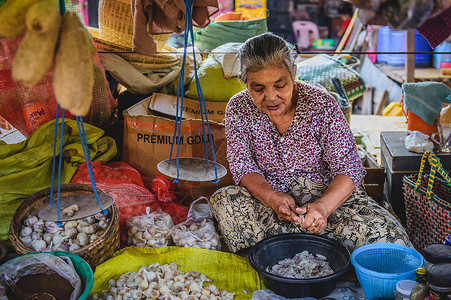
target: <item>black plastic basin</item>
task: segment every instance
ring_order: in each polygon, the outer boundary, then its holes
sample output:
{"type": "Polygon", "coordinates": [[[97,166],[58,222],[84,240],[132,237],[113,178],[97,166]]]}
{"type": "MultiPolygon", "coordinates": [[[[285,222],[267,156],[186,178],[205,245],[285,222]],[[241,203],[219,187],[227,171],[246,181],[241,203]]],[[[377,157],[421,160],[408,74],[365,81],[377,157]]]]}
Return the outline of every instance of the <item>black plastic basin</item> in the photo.
{"type": "Polygon", "coordinates": [[[337,241],[321,236],[310,234],[284,234],[265,239],[256,244],[249,252],[249,260],[252,267],[258,272],[267,288],[279,295],[289,298],[296,298],[309,296],[319,298],[328,295],[333,291],[340,276],[347,271],[350,266],[350,253],[342,244],[337,241]],[[320,254],[325,256],[334,272],[333,274],[327,276],[309,279],[296,279],[283,277],[272,274],[266,271],[267,266],[271,267],[280,261],[286,258],[293,258],[295,254],[299,253],[306,250],[314,255],[320,254]]]}

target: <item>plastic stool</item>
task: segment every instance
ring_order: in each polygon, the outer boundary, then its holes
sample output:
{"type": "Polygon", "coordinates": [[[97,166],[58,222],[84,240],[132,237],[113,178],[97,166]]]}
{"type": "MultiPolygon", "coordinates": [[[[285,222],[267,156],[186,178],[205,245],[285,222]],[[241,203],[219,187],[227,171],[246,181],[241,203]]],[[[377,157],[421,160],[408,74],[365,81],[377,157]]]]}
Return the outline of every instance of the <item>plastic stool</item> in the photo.
{"type": "Polygon", "coordinates": [[[307,48],[311,45],[310,40],[310,34],[314,35],[313,36],[313,39],[319,39],[319,32],[318,27],[315,23],[308,21],[294,21],[292,24],[293,29],[296,39],[298,46],[298,47],[306,49],[307,48]]]}

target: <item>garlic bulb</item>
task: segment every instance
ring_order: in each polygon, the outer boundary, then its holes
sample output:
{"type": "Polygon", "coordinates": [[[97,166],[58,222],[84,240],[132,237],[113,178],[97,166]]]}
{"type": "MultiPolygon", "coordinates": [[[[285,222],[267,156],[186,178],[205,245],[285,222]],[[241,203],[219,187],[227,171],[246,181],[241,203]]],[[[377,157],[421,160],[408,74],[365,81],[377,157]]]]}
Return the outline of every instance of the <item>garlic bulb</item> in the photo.
{"type": "Polygon", "coordinates": [[[30,227],[22,227],[21,231],[20,232],[20,236],[24,237],[27,236],[31,235],[31,234],[33,231],[34,230],[30,227]]]}
{"type": "Polygon", "coordinates": [[[33,225],[33,231],[38,232],[43,232],[44,226],[44,221],[40,220],[36,221],[33,225]]]}
{"type": "Polygon", "coordinates": [[[212,285],[204,286],[204,283],[211,281],[205,275],[198,272],[192,271],[185,273],[177,269],[177,264],[173,263],[169,265],[162,265],[156,263],[149,266],[142,266],[137,272],[128,272],[120,276],[117,280],[111,278],[108,282],[109,287],[97,294],[93,294],[91,299],[96,300],[103,299],[107,300],[112,299],[172,299],[223,299],[230,300],[234,298],[234,294],[224,290],[220,292],[216,286],[212,285]]]}
{"type": "Polygon", "coordinates": [[[32,235],[27,235],[29,236],[20,237],[20,239],[24,245],[28,247],[29,246],[30,246],[32,241],[31,236],[32,235]]]}
{"type": "Polygon", "coordinates": [[[70,227],[65,230],[63,235],[68,238],[71,239],[76,237],[78,233],[77,229],[73,227],[70,227]]]}
{"type": "Polygon", "coordinates": [[[69,252],[72,252],[81,248],[78,244],[73,244],[69,246],[69,252]]]}
{"type": "Polygon", "coordinates": [[[73,220],[65,222],[61,222],[61,227],[55,222],[41,220],[35,216],[29,216],[23,220],[23,225],[19,233],[20,239],[25,246],[33,248],[36,251],[58,251],[56,250],[66,251],[77,250],[84,246],[97,240],[102,235],[104,230],[99,225],[100,222],[105,223],[101,226],[107,227],[109,223],[107,215],[102,214],[97,217],[93,216],[83,218],[79,220],[73,220]],[[42,240],[42,242],[32,244],[32,241],[42,240]]]}
{"type": "Polygon", "coordinates": [[[24,224],[29,227],[31,227],[35,224],[34,223],[38,221],[38,218],[35,216],[29,215],[31,216],[27,216],[29,217],[25,219],[24,224]]]}
{"type": "Polygon", "coordinates": [[[93,234],[98,231],[98,226],[95,224],[91,224],[83,228],[82,232],[86,233],[87,234],[93,234]]]}
{"type": "Polygon", "coordinates": [[[44,233],[43,236],[43,240],[48,244],[50,244],[51,243],[53,239],[53,235],[50,233],[44,233]]]}
{"type": "Polygon", "coordinates": [[[31,246],[34,250],[39,252],[43,249],[46,248],[46,242],[43,240],[32,240],[31,242],[31,246]]]}
{"type": "Polygon", "coordinates": [[[67,221],[64,226],[65,230],[68,228],[76,228],[78,226],[78,222],[74,220],[70,221],[67,221]]]}
{"type": "Polygon", "coordinates": [[[32,232],[31,235],[31,239],[34,240],[42,240],[43,238],[43,234],[40,232],[32,232]]]}
{"type": "Polygon", "coordinates": [[[58,232],[62,231],[62,227],[59,227],[56,223],[52,222],[51,223],[50,222],[46,228],[46,231],[51,234],[56,234],[58,232]]]}
{"type": "Polygon", "coordinates": [[[78,233],[77,238],[78,243],[80,246],[84,246],[88,244],[89,242],[89,240],[87,234],[83,232],[79,232],[81,233],[78,233]]]}
{"type": "Polygon", "coordinates": [[[148,247],[162,247],[170,245],[172,241],[169,233],[173,225],[172,219],[168,213],[151,213],[148,215],[138,216],[130,218],[127,222],[128,244],[129,246],[148,247]]]}
{"type": "Polygon", "coordinates": [[[212,221],[208,219],[204,219],[200,222],[189,223],[187,222],[181,223],[177,225],[172,228],[170,233],[175,245],[181,247],[191,247],[208,249],[219,250],[220,248],[220,240],[212,221]]]}

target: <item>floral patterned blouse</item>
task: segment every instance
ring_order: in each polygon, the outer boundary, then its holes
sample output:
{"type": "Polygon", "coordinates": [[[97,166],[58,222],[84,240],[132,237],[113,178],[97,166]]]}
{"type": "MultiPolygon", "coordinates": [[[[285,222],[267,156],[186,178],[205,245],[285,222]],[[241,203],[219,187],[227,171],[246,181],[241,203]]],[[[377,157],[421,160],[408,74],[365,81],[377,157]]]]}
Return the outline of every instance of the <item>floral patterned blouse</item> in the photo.
{"type": "Polygon", "coordinates": [[[284,135],[280,134],[267,115],[255,106],[249,92],[245,90],[232,97],[227,106],[225,118],[227,145],[227,157],[235,183],[239,184],[243,176],[249,173],[257,173],[262,175],[276,191],[286,192],[293,181],[301,176],[328,185],[336,175],[341,174],[349,176],[358,187],[366,173],[358,156],[355,140],[347,122],[338,105],[333,97],[319,88],[311,85],[298,82],[299,88],[299,95],[294,118],[288,130],[284,135]]]}

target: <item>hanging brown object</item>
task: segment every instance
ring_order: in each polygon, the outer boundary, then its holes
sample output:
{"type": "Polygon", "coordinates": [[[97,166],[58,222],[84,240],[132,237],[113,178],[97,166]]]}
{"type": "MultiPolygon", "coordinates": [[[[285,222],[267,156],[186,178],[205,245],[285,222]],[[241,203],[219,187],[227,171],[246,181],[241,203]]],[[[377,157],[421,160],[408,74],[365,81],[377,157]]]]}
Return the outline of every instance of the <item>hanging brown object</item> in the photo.
{"type": "Polygon", "coordinates": [[[22,82],[32,87],[41,80],[50,68],[55,52],[61,21],[61,17],[58,10],[58,0],[46,0],[35,4],[28,10],[26,17],[27,31],[25,36],[20,44],[15,58],[13,64],[12,73],[14,81],[22,82]]]}
{"type": "Polygon", "coordinates": [[[54,72],[53,83],[56,99],[62,108],[69,110],[70,113],[77,116],[84,116],[88,113],[92,100],[92,93],[94,82],[94,72],[88,34],[85,28],[75,13],[67,12],[64,16],[60,35],[60,39],[57,47],[54,65],[54,72]]]}
{"type": "Polygon", "coordinates": [[[0,7],[0,37],[17,37],[25,31],[25,20],[26,14],[29,8],[34,4],[41,0],[9,0],[0,7]]]}

